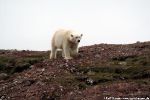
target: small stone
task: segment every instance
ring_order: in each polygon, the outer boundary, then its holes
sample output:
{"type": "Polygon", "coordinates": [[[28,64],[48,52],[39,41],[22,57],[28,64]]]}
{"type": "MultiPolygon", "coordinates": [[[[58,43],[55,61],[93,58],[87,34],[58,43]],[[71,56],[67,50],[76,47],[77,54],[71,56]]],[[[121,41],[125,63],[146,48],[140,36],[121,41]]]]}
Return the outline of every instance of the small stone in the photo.
{"type": "Polygon", "coordinates": [[[59,86],[60,90],[63,91],[63,86],[59,86]]]}
{"type": "Polygon", "coordinates": [[[45,68],[44,68],[40,71],[44,72],[45,70],[45,68]]]}
{"type": "Polygon", "coordinates": [[[65,63],[65,66],[68,67],[68,63],[65,63]]]}
{"type": "Polygon", "coordinates": [[[0,100],[1,99],[2,100],[6,97],[5,96],[1,96],[0,100]]]}
{"type": "Polygon", "coordinates": [[[96,54],[95,57],[98,58],[101,56],[98,54],[96,54]]]}
{"type": "Polygon", "coordinates": [[[16,80],[13,82],[14,84],[15,85],[19,82],[16,80]]]}
{"type": "Polygon", "coordinates": [[[71,95],[74,93],[72,92],[68,93],[71,95]]]}
{"type": "Polygon", "coordinates": [[[103,48],[100,50],[104,51],[106,49],[103,48]]]}
{"type": "Polygon", "coordinates": [[[82,92],[80,91],[78,91],[78,94],[82,94],[82,92]]]}
{"type": "Polygon", "coordinates": [[[46,93],[48,91],[43,91],[43,93],[46,93]]]}

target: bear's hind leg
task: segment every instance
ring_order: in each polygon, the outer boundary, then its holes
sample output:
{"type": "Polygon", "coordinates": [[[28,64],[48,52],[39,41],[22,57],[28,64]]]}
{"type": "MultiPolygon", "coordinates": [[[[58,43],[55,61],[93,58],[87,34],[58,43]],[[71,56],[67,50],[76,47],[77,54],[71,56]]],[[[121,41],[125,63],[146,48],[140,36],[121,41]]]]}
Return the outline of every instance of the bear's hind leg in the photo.
{"type": "Polygon", "coordinates": [[[62,49],[62,57],[65,57],[64,51],[62,49]]]}
{"type": "Polygon", "coordinates": [[[57,51],[55,47],[52,47],[51,51],[50,58],[51,59],[55,58],[56,60],[57,55],[57,51]]]}

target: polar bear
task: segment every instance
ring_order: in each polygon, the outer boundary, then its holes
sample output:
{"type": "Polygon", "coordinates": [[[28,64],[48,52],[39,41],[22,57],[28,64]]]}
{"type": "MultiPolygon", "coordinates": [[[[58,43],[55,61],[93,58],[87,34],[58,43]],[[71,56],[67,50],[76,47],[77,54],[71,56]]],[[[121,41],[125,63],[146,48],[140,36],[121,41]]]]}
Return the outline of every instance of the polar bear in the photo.
{"type": "Polygon", "coordinates": [[[62,50],[62,56],[66,59],[72,59],[73,56],[78,54],[78,45],[82,37],[82,34],[79,34],[71,30],[67,30],[61,29],[57,31],[56,31],[53,36],[52,39],[51,44],[51,48],[50,59],[54,59],[52,58],[56,59],[57,57],[57,50],[60,49],[62,50]]]}

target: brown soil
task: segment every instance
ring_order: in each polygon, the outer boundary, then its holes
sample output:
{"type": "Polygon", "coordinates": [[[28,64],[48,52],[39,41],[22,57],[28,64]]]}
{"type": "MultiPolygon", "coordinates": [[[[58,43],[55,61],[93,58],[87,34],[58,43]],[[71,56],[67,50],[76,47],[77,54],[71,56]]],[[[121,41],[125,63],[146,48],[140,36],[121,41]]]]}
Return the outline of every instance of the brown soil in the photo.
{"type": "Polygon", "coordinates": [[[59,56],[58,59],[52,60],[48,60],[49,51],[30,51],[4,50],[0,50],[0,100],[100,100],[107,99],[111,100],[119,98],[150,98],[150,42],[143,42],[139,43],[124,45],[104,44],[100,44],[89,46],[81,47],[79,50],[79,55],[75,58],[71,60],[65,60],[59,56]]]}

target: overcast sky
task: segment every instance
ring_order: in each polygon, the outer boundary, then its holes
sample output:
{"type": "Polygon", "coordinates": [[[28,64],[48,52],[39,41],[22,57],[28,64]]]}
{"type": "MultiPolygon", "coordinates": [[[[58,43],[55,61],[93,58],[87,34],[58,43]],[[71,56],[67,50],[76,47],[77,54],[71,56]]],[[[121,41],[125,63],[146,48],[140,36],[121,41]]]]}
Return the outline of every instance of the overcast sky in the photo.
{"type": "Polygon", "coordinates": [[[71,29],[83,34],[83,38],[82,38],[80,46],[96,44],[104,43],[115,44],[129,43],[133,43],[137,41],[150,41],[150,0],[0,0],[0,49],[16,49],[23,50],[21,49],[38,50],[50,50],[50,41],[53,33],[58,29],[66,28],[71,29]]]}

